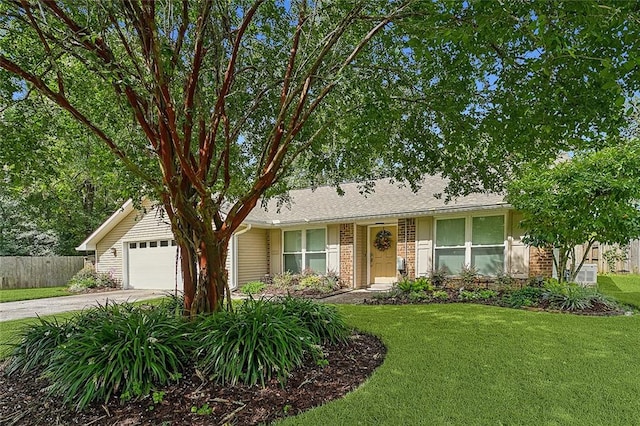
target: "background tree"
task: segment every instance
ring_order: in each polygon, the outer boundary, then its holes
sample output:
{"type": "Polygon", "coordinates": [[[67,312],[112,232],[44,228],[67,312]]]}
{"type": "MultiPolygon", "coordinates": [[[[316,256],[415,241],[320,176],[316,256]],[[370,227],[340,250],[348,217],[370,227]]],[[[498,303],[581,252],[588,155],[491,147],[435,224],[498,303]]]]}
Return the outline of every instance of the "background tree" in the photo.
{"type": "Polygon", "coordinates": [[[526,231],[525,242],[536,247],[557,249],[558,255],[554,254],[554,262],[560,282],[564,280],[563,271],[569,270],[569,281],[573,281],[589,254],[593,243],[625,245],[632,239],[640,238],[640,139],[620,145],[608,147],[599,151],[579,153],[571,159],[548,168],[530,167],[521,176],[508,185],[508,201],[524,215],[521,225],[526,231]],[[587,246],[582,257],[577,258],[575,248],[583,243],[587,246]]]}
{"type": "Polygon", "coordinates": [[[229,238],[260,200],[287,192],[294,167],[297,181],[312,182],[318,179],[338,184],[345,176],[365,181],[382,174],[404,180],[415,187],[424,173],[441,173],[450,179],[450,194],[499,188],[502,180],[526,160],[546,161],[561,151],[597,142],[603,134],[614,135],[621,125],[624,100],[638,88],[638,9],[634,3],[548,2],[348,1],[329,2],[201,1],[133,1],[93,2],[9,0],[0,5],[0,68],[4,70],[0,87],[17,86],[19,92],[35,90],[66,111],[105,144],[139,182],[141,193],[147,192],[163,204],[181,253],[186,309],[192,313],[220,309],[227,284],[224,268],[229,238]],[[122,127],[122,117],[127,117],[131,126],[122,127]]]}

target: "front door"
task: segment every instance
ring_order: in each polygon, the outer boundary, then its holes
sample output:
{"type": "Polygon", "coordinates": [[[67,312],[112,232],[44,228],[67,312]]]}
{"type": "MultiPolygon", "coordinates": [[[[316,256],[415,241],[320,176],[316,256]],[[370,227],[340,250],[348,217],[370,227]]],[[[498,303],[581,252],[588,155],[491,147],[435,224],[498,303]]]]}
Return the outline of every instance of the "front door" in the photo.
{"type": "Polygon", "coordinates": [[[370,269],[370,280],[372,284],[380,284],[393,283],[397,281],[396,260],[397,226],[375,226],[370,228],[369,233],[370,269]],[[386,241],[382,238],[386,231],[389,235],[390,244],[388,248],[382,247],[386,241]],[[378,243],[375,242],[378,237],[378,243]]]}

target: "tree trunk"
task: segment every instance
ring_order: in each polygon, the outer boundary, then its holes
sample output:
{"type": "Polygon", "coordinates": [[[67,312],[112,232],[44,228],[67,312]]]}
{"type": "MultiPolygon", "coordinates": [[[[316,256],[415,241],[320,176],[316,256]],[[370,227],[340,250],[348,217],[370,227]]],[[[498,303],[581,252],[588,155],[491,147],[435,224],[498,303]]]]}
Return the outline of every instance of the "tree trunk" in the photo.
{"type": "Polygon", "coordinates": [[[208,314],[223,309],[225,296],[229,290],[227,277],[226,262],[229,238],[226,232],[220,232],[213,229],[213,224],[211,220],[192,217],[188,219],[186,214],[182,211],[174,208],[173,213],[170,217],[173,232],[180,250],[180,261],[184,290],[184,314],[193,318],[199,314],[208,314]]]}

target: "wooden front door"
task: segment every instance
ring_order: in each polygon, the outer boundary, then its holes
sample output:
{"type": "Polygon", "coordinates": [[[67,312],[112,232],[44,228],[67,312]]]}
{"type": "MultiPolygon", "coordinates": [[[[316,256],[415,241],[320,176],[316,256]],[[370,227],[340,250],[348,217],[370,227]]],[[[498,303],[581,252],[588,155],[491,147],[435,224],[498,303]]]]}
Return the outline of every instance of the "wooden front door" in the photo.
{"type": "Polygon", "coordinates": [[[397,231],[397,226],[375,226],[370,228],[369,233],[370,270],[370,278],[371,284],[380,284],[396,282],[397,278],[396,261],[397,231]],[[391,246],[385,250],[378,249],[375,245],[376,236],[383,230],[391,232],[391,246]]]}

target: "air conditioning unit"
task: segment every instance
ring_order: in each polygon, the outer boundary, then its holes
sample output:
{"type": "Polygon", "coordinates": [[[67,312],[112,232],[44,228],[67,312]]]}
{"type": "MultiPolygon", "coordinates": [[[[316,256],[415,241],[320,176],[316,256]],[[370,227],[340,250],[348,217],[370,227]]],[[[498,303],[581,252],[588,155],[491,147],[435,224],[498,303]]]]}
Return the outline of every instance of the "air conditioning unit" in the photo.
{"type": "Polygon", "coordinates": [[[597,268],[597,264],[584,264],[578,273],[575,280],[578,283],[584,285],[593,285],[597,284],[597,274],[598,270],[597,268]]]}

